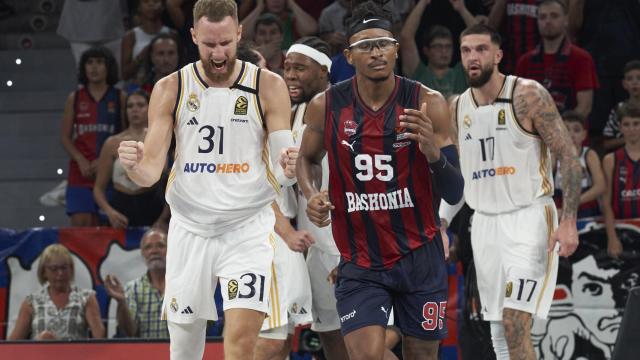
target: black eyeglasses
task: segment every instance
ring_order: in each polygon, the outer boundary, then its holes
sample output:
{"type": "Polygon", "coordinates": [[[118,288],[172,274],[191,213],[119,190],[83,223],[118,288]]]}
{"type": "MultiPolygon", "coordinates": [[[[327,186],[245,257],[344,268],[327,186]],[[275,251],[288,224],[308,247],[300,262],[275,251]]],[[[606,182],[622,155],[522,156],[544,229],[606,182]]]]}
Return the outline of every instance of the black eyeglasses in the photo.
{"type": "Polygon", "coordinates": [[[377,38],[364,39],[357,41],[349,46],[349,50],[363,53],[370,52],[375,48],[377,48],[382,52],[387,52],[391,50],[398,43],[395,39],[388,37],[379,37],[377,38]]]}

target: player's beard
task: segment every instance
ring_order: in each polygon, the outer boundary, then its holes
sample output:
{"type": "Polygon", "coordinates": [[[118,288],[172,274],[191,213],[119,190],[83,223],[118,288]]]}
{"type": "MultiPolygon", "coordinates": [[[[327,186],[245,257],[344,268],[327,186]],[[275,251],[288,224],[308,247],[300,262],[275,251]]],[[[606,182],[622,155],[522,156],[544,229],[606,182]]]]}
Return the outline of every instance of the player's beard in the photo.
{"type": "Polygon", "coordinates": [[[490,79],[493,73],[494,69],[494,65],[490,65],[484,68],[481,68],[481,72],[480,75],[474,78],[470,77],[467,69],[465,72],[466,77],[470,87],[477,88],[481,87],[487,83],[490,79]]]}
{"type": "Polygon", "coordinates": [[[202,61],[205,72],[207,76],[211,81],[216,83],[221,82],[227,81],[231,76],[234,70],[236,61],[236,56],[232,56],[226,60],[226,71],[223,73],[214,72],[214,66],[211,60],[202,61]]]}
{"type": "Polygon", "coordinates": [[[297,104],[306,103],[310,101],[317,93],[317,92],[312,94],[312,91],[303,87],[301,96],[297,99],[290,99],[292,100],[292,104],[297,104]]]}

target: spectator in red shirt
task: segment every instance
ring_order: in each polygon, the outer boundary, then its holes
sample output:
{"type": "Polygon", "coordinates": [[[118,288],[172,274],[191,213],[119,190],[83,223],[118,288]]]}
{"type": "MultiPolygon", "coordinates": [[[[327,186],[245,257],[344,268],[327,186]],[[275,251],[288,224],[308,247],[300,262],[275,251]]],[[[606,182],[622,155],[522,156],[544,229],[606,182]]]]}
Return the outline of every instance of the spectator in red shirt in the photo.
{"type": "Polygon", "coordinates": [[[542,42],[533,50],[523,54],[517,62],[516,75],[536,80],[545,86],[554,99],[560,112],[573,109],[586,119],[591,111],[593,99],[593,92],[599,85],[592,57],[588,52],[572,44],[567,36],[568,22],[567,10],[565,4],[560,0],[542,0],[538,8],[538,27],[542,42]]]}

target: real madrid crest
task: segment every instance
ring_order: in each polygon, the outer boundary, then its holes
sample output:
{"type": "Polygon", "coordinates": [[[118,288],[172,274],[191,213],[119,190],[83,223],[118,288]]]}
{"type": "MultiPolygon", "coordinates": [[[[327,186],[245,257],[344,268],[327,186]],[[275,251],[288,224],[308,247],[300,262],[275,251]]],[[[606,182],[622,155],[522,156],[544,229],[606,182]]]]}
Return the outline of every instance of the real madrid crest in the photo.
{"type": "Polygon", "coordinates": [[[172,312],[176,313],[178,310],[178,306],[177,302],[175,298],[172,298],[169,306],[172,311],[172,312]]]}
{"type": "Polygon", "coordinates": [[[505,295],[506,297],[510,297],[512,293],[513,283],[510,281],[509,281],[506,286],[506,291],[505,295]]]}
{"type": "Polygon", "coordinates": [[[233,279],[228,282],[228,296],[229,300],[235,299],[237,297],[238,291],[238,282],[234,279],[233,279]]]}
{"type": "Polygon", "coordinates": [[[200,106],[200,104],[198,98],[196,94],[193,93],[189,95],[187,102],[187,107],[189,111],[194,112],[198,110],[200,106]]]}
{"type": "Polygon", "coordinates": [[[465,115],[463,119],[463,124],[464,128],[468,129],[470,128],[472,124],[471,119],[468,115],[465,115]]]}

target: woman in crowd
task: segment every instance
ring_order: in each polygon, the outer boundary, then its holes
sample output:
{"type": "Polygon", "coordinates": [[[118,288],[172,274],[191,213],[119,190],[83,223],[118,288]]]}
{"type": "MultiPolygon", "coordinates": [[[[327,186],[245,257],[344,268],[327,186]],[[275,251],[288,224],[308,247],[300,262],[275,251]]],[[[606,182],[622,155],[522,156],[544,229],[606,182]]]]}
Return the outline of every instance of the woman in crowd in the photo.
{"type": "Polygon", "coordinates": [[[116,228],[122,228],[128,226],[150,226],[158,219],[164,207],[164,187],[161,181],[151,188],[142,188],[129,179],[118,158],[117,150],[121,141],[128,140],[143,141],[146,133],[147,126],[149,98],[148,94],[142,90],[136,90],[126,98],[126,117],[130,126],[121,133],[110,137],[106,140],[99,157],[94,190],[94,196],[97,204],[106,214],[111,225],[116,228]],[[111,203],[107,198],[106,191],[110,181],[113,183],[113,191],[111,203]]]}
{"type": "Polygon", "coordinates": [[[9,336],[8,340],[30,339],[35,340],[75,340],[88,338],[89,329],[93,338],[105,338],[105,329],[101,321],[99,307],[94,291],[90,289],[81,289],[74,285],[74,264],[70,252],[63,246],[59,244],[51,244],[43,251],[37,270],[38,279],[42,287],[39,291],[28,296],[21,305],[15,327],[9,336]]]}

